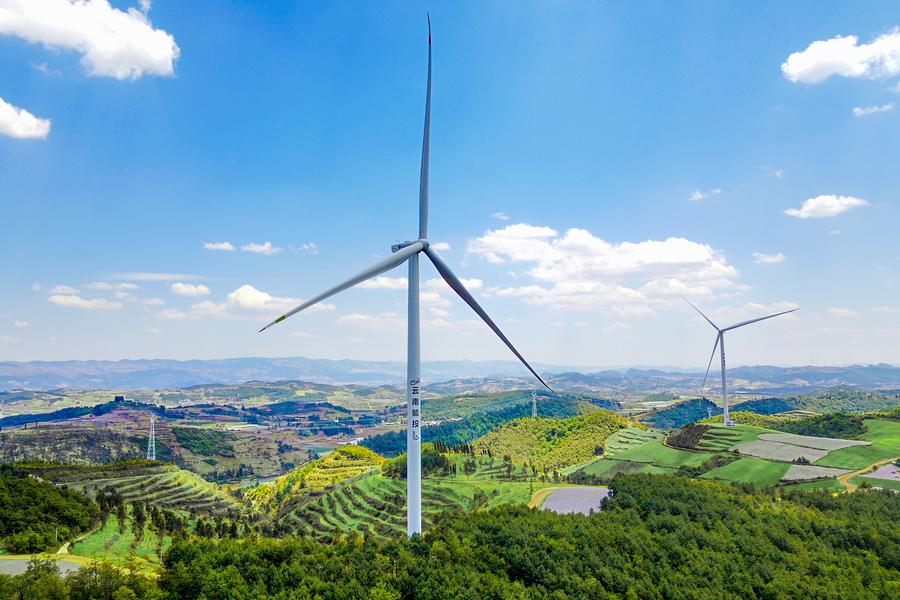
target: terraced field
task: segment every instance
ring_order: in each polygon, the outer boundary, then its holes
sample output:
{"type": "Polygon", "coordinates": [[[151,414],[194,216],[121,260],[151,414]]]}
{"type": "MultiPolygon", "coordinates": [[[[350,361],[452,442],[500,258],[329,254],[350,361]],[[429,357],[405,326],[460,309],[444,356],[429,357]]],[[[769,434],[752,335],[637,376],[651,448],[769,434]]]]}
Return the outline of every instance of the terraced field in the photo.
{"type": "Polygon", "coordinates": [[[216,485],[207,482],[194,474],[172,465],[149,463],[145,465],[117,468],[102,468],[84,467],[51,469],[38,473],[40,477],[50,480],[59,485],[64,485],[92,496],[109,485],[125,498],[126,502],[147,501],[160,507],[213,514],[223,514],[231,510],[241,510],[243,505],[216,485]]]}
{"type": "MultiPolygon", "coordinates": [[[[325,537],[337,532],[371,532],[381,536],[400,534],[406,531],[406,481],[387,477],[376,472],[349,479],[327,490],[312,490],[291,499],[274,518],[281,523],[290,525],[298,534],[325,537]]],[[[503,461],[482,456],[475,459],[477,466],[475,473],[465,474],[463,467],[465,461],[472,458],[461,455],[449,455],[450,461],[457,465],[457,473],[444,476],[426,477],[423,481],[423,528],[427,530],[439,514],[452,510],[468,511],[489,508],[507,503],[527,504],[537,490],[549,487],[569,487],[568,484],[538,480],[519,468],[513,470],[511,478],[507,476],[507,468],[503,461]]]]}
{"type": "MultiPolygon", "coordinates": [[[[603,458],[615,457],[621,454],[648,442],[661,440],[663,436],[661,433],[651,430],[645,430],[634,427],[628,427],[612,434],[606,441],[603,458]]],[[[601,460],[598,458],[578,465],[574,465],[561,471],[563,474],[567,475],[575,472],[601,460]]]]}
{"type": "Polygon", "coordinates": [[[110,561],[120,566],[125,566],[132,558],[139,567],[150,569],[161,563],[161,556],[171,544],[172,540],[170,536],[160,536],[150,527],[146,526],[140,539],[136,538],[132,522],[127,519],[124,530],[120,530],[116,515],[110,515],[104,527],[81,541],[72,544],[69,549],[72,554],[85,557],[110,561]]]}

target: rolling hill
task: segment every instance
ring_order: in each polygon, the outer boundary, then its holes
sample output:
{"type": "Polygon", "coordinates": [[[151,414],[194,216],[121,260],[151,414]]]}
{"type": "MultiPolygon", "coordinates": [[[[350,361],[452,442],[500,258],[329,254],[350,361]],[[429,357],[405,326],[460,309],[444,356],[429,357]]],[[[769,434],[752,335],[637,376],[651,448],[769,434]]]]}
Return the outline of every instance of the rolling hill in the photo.
{"type": "Polygon", "coordinates": [[[476,450],[490,454],[495,457],[508,457],[514,465],[529,464],[544,472],[559,470],[586,461],[602,453],[608,438],[618,431],[634,425],[632,421],[608,411],[600,410],[591,413],[566,419],[532,418],[517,419],[506,424],[480,438],[473,443],[476,450]]]}

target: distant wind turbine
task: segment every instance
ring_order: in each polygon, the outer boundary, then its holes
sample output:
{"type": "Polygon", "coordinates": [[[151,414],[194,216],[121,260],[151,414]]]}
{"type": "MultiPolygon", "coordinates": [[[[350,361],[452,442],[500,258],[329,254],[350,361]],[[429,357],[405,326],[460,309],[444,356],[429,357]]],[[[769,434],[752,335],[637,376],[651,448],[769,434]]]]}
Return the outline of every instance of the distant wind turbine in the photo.
{"type": "Polygon", "coordinates": [[[444,280],[492,330],[524,365],[545,387],[550,388],[530,365],[477,302],[460,280],[434,250],[427,237],[428,214],[429,171],[432,71],[431,25],[429,16],[428,21],[428,66],[426,100],[419,192],[419,228],[418,239],[392,245],[393,254],[337,285],[290,310],[262,328],[261,332],[275,324],[340,292],[408,262],[408,332],[407,389],[407,501],[408,536],[421,532],[421,477],[420,346],[419,256],[422,252],[428,257],[444,280]]]}
{"type": "Polygon", "coordinates": [[[725,426],[733,426],[737,423],[730,418],[728,398],[727,395],[727,376],[725,354],[725,332],[732,330],[754,323],[786,314],[799,310],[800,307],[745,321],[722,328],[720,328],[714,323],[696,306],[683,296],[681,297],[696,310],[712,327],[716,329],[717,334],[701,389],[700,394],[702,396],[717,346],[720,350],[721,362],[721,373],[723,408],[724,413],[723,418],[725,426]]]}

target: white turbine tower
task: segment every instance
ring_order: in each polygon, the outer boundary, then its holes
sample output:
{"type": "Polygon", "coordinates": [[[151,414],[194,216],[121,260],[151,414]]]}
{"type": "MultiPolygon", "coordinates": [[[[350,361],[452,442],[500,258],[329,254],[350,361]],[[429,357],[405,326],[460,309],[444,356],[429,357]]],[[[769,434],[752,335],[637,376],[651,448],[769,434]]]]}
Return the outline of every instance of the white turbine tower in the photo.
{"type": "Polygon", "coordinates": [[[262,328],[260,332],[275,324],[340,292],[408,262],[408,331],[407,385],[407,504],[408,532],[410,536],[421,532],[421,460],[420,345],[419,282],[419,255],[424,252],[444,280],[494,332],[523,364],[545,387],[549,387],[512,344],[469,292],[458,278],[430,245],[427,234],[428,217],[429,161],[432,74],[431,27],[429,16],[428,25],[428,69],[425,114],[419,190],[419,228],[418,239],[392,245],[393,255],[380,261],[347,280],[295,307],[262,328]]]}
{"type": "Polygon", "coordinates": [[[727,376],[725,354],[725,332],[732,330],[754,323],[786,314],[799,310],[799,308],[787,310],[734,324],[724,328],[720,328],[707,317],[698,307],[682,296],[683,299],[689,304],[718,332],[715,341],[701,389],[701,396],[702,396],[708,376],[712,361],[715,355],[716,349],[719,346],[721,359],[721,378],[723,406],[724,415],[723,419],[725,426],[733,426],[737,423],[730,418],[729,407],[727,393],[727,376]]]}

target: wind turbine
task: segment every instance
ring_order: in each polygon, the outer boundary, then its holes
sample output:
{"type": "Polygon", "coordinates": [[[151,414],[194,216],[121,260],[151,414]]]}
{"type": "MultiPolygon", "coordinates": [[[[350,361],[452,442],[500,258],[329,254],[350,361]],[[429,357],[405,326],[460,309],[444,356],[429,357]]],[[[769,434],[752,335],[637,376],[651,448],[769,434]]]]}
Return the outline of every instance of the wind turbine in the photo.
{"type": "Polygon", "coordinates": [[[431,246],[427,234],[429,198],[429,156],[430,138],[432,71],[431,23],[428,17],[428,64],[425,115],[419,189],[419,231],[417,240],[392,244],[392,255],[380,261],[352,277],[293,308],[262,328],[260,332],[340,292],[408,262],[408,313],[407,400],[407,504],[408,536],[421,532],[421,459],[420,348],[419,255],[424,253],[450,287],[488,326],[526,367],[545,387],[550,388],[518,351],[457,277],[431,246]]]}
{"type": "Polygon", "coordinates": [[[725,332],[732,330],[754,323],[786,314],[799,310],[800,307],[744,321],[722,328],[720,328],[714,323],[696,306],[683,296],[681,297],[689,304],[718,332],[715,341],[701,389],[701,397],[705,387],[712,361],[715,355],[716,349],[719,346],[721,359],[721,372],[723,407],[724,414],[723,421],[726,426],[733,426],[737,423],[730,418],[729,407],[727,395],[727,378],[725,354],[725,332]]]}

